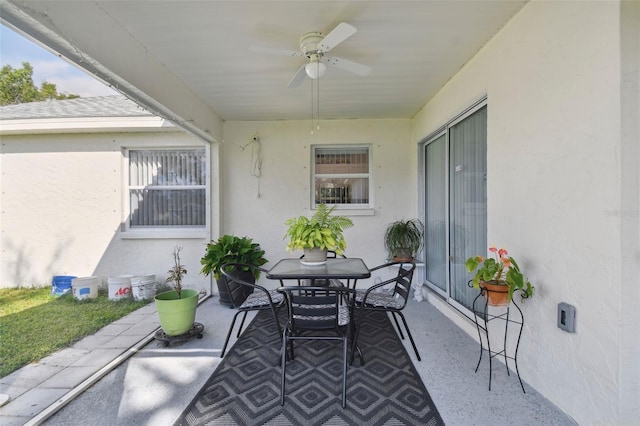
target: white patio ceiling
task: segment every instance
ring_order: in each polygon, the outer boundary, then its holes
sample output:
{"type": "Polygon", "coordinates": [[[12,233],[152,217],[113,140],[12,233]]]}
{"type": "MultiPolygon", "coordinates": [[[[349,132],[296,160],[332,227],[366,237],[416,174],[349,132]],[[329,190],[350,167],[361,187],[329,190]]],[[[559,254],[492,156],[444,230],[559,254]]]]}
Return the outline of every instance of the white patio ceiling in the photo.
{"type": "Polygon", "coordinates": [[[299,36],[310,31],[329,32],[342,21],[352,25],[359,31],[330,52],[329,56],[338,56],[371,66],[370,76],[361,77],[331,66],[320,80],[320,114],[322,119],[380,118],[411,118],[527,1],[129,1],[34,1],[0,0],[0,10],[4,22],[90,71],[96,72],[127,94],[151,99],[150,103],[163,106],[181,118],[192,116],[183,105],[208,109],[222,120],[278,120],[309,119],[311,107],[311,80],[306,78],[298,88],[288,88],[287,83],[306,59],[251,52],[250,47],[270,47],[298,51],[299,36]],[[183,103],[174,102],[182,97],[183,103]]]}

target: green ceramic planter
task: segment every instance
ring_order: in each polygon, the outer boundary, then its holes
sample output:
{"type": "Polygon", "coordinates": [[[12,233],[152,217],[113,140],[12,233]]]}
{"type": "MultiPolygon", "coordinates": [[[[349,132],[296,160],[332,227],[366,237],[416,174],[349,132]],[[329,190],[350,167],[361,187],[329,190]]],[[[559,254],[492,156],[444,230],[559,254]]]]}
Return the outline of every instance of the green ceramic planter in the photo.
{"type": "Polygon", "coordinates": [[[194,323],[198,299],[198,291],[189,289],[182,289],[182,298],[178,298],[177,292],[173,290],[157,294],[155,298],[156,309],[159,315],[161,327],[165,334],[169,336],[175,336],[187,333],[192,327],[194,323]]]}

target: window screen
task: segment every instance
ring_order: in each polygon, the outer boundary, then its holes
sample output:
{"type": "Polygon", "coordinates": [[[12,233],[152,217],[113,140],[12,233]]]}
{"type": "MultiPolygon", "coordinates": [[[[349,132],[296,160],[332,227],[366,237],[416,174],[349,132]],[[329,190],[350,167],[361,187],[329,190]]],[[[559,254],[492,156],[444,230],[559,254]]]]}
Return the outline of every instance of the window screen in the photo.
{"type": "Polygon", "coordinates": [[[206,154],[204,149],[182,149],[180,150],[129,150],[129,160],[130,228],[167,227],[206,227],[206,154]]]}
{"type": "Polygon", "coordinates": [[[368,207],[370,198],[370,148],[366,146],[346,146],[344,147],[315,147],[313,151],[314,159],[314,205],[321,204],[328,204],[340,206],[357,207],[368,207]]]}

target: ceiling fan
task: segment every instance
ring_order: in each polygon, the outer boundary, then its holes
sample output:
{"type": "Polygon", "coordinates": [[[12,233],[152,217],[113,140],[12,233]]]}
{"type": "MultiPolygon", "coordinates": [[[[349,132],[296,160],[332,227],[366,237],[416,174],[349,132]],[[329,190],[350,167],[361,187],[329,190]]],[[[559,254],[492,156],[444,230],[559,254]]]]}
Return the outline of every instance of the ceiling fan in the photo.
{"type": "Polygon", "coordinates": [[[310,32],[303,34],[300,38],[300,51],[262,47],[251,47],[250,50],[254,52],[274,54],[282,56],[299,57],[306,57],[309,62],[300,67],[288,83],[288,87],[296,87],[300,85],[303,79],[307,76],[312,79],[317,79],[324,75],[326,68],[326,64],[362,76],[370,75],[371,67],[344,58],[324,56],[324,55],[343,42],[357,32],[357,29],[351,25],[346,23],[341,23],[325,36],[320,32],[310,32]]]}

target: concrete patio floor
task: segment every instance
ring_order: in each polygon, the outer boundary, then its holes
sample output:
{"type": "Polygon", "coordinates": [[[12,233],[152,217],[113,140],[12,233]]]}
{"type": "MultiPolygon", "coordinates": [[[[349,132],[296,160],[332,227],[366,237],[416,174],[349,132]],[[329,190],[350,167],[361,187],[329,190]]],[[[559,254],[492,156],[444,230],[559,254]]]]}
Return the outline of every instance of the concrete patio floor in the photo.
{"type": "MultiPolygon", "coordinates": [[[[49,361],[29,366],[0,380],[0,393],[13,394],[11,401],[0,409],[0,423],[4,426],[31,424],[62,425],[171,425],[194,397],[220,362],[220,351],[234,311],[220,304],[215,296],[207,299],[198,307],[196,321],[205,325],[203,339],[195,338],[176,346],[165,347],[153,339],[153,331],[159,326],[153,303],[76,344],[81,352],[73,355],[73,348],[51,357],[49,361]],[[61,367],[47,378],[44,374],[57,362],[61,367]],[[110,371],[109,362],[119,365],[110,371]],[[85,362],[77,359],[80,353],[85,362]],[[89,368],[91,358],[96,361],[89,368]],[[123,346],[135,348],[127,351],[123,346]],[[86,389],[75,387],[84,384],[86,389]],[[15,392],[21,386],[20,394],[15,392]]],[[[446,425],[576,425],[574,421],[525,382],[526,393],[522,392],[516,374],[507,375],[503,364],[494,364],[492,390],[488,391],[489,366],[485,356],[478,372],[474,373],[479,351],[478,343],[427,301],[411,300],[404,311],[422,358],[421,362],[417,360],[408,340],[405,345],[446,425]]]]}

